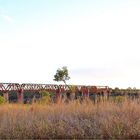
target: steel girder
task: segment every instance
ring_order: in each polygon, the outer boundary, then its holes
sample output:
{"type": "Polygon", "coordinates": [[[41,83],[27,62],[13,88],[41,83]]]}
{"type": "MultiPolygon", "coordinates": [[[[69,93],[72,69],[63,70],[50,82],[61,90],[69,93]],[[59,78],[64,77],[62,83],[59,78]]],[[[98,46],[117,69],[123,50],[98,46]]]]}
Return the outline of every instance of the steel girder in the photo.
{"type": "Polygon", "coordinates": [[[51,92],[56,92],[59,88],[60,92],[64,92],[69,91],[73,89],[75,91],[88,92],[86,91],[90,92],[94,92],[95,93],[105,91],[109,92],[109,87],[107,86],[93,86],[77,85],[62,85],[46,84],[35,84],[25,83],[21,84],[17,83],[0,83],[0,92],[8,92],[15,91],[13,92],[29,91],[29,92],[40,91],[45,90],[51,92]]]}

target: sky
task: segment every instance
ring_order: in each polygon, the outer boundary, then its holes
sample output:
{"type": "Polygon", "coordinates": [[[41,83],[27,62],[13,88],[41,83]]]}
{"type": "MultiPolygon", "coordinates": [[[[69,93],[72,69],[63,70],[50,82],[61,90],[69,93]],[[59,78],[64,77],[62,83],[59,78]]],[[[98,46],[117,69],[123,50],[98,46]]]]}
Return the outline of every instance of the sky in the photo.
{"type": "Polygon", "coordinates": [[[132,87],[140,88],[140,53],[139,49],[140,45],[140,0],[0,0],[0,82],[3,83],[30,83],[57,84],[53,79],[57,69],[62,67],[67,66],[71,79],[67,82],[68,84],[91,85],[125,88],[132,87]]]}

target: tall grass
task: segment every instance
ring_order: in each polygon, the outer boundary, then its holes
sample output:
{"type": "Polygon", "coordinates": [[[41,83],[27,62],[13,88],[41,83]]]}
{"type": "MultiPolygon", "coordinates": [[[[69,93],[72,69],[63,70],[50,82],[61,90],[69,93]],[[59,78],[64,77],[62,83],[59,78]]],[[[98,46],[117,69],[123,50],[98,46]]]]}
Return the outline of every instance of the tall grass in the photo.
{"type": "Polygon", "coordinates": [[[125,100],[122,102],[107,101],[101,102],[95,104],[89,100],[82,103],[78,101],[73,101],[66,104],[52,104],[48,105],[36,104],[28,105],[10,104],[0,105],[0,138],[7,139],[27,139],[60,138],[119,138],[140,138],[140,107],[139,100],[135,101],[125,100]]]}

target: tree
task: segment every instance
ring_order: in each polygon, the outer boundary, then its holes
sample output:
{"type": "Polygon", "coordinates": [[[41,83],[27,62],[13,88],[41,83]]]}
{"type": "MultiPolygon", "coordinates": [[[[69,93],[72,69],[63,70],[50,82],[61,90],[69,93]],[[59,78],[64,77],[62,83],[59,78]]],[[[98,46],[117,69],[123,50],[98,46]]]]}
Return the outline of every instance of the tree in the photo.
{"type": "Polygon", "coordinates": [[[61,68],[57,69],[55,76],[54,74],[54,81],[58,81],[56,82],[60,81],[63,81],[65,84],[66,86],[66,80],[69,80],[70,78],[68,72],[68,70],[66,66],[63,67],[60,69],[61,68]]]}

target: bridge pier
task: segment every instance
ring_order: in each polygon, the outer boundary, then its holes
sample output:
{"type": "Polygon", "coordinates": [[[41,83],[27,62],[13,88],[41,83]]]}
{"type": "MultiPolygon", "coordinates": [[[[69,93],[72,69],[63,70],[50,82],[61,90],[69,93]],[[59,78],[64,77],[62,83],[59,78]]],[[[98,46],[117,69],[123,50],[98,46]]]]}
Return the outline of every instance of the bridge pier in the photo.
{"type": "Polygon", "coordinates": [[[24,103],[24,96],[23,92],[25,92],[21,89],[22,90],[19,90],[17,94],[18,102],[19,103],[21,104],[24,103]]]}
{"type": "Polygon", "coordinates": [[[4,92],[3,94],[3,98],[4,97],[6,102],[9,102],[9,93],[8,92],[4,92]]]}
{"type": "Polygon", "coordinates": [[[73,100],[75,99],[75,92],[71,92],[73,93],[70,93],[70,99],[73,100]]]}
{"type": "Polygon", "coordinates": [[[89,89],[86,87],[82,87],[81,91],[82,89],[82,92],[83,95],[81,95],[85,98],[88,98],[89,96],[89,89]]]}
{"type": "Polygon", "coordinates": [[[60,103],[61,101],[61,92],[59,88],[56,90],[56,103],[60,103]]]}

